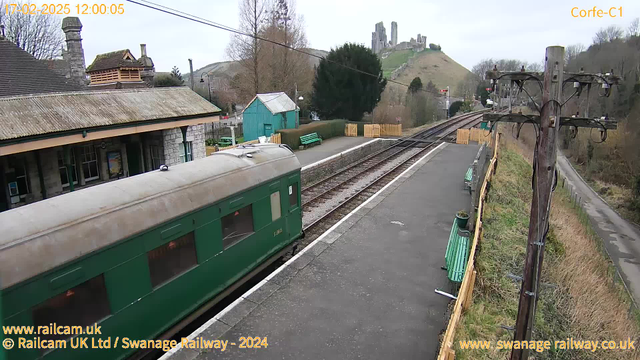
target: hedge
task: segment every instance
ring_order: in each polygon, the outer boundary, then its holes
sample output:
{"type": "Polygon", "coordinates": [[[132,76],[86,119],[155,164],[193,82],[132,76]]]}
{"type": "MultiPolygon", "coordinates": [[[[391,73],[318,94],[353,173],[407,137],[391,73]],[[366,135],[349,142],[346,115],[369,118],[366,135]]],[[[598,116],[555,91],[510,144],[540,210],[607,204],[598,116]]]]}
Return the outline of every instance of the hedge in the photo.
{"type": "Polygon", "coordinates": [[[345,126],[346,120],[327,120],[325,121],[313,121],[312,123],[300,125],[298,129],[285,129],[279,130],[276,132],[282,134],[281,142],[288,145],[293,149],[298,149],[300,145],[300,137],[307,134],[316,133],[324,140],[336,136],[344,136],[345,126]]]}

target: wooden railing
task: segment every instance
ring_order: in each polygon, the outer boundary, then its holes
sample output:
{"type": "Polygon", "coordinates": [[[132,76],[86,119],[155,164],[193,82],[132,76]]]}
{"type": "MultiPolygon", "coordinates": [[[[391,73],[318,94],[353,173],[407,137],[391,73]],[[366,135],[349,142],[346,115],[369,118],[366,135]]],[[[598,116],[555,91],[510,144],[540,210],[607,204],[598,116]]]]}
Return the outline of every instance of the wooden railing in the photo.
{"type": "Polygon", "coordinates": [[[474,235],[465,273],[454,306],[452,314],[442,341],[438,357],[438,360],[451,360],[455,359],[455,351],[453,350],[455,333],[458,324],[462,315],[463,310],[467,310],[472,302],[472,295],[476,277],[475,262],[475,254],[478,242],[482,240],[482,217],[488,184],[495,170],[495,165],[497,160],[499,139],[499,134],[495,136],[493,156],[491,160],[480,191],[478,199],[477,219],[475,225],[474,235]]]}

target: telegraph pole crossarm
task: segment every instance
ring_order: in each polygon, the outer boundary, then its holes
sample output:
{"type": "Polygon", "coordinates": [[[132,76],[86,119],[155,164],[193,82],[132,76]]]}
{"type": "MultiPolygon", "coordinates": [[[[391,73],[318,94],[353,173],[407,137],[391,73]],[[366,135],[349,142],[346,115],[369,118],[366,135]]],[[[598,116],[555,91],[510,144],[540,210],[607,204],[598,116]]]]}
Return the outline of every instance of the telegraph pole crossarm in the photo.
{"type": "MultiPolygon", "coordinates": [[[[589,128],[597,128],[611,130],[617,130],[617,120],[577,117],[568,117],[560,116],[560,126],[569,126],[589,128]]],[[[540,115],[524,115],[521,113],[511,113],[507,114],[493,113],[487,113],[483,115],[483,120],[493,123],[498,122],[521,123],[532,123],[540,124],[540,115]]]]}

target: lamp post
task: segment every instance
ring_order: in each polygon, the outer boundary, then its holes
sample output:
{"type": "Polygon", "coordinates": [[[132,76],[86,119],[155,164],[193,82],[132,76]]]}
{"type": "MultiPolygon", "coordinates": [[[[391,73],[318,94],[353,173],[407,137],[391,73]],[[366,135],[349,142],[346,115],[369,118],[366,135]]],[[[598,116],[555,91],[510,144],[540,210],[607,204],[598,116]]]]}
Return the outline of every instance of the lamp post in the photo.
{"type": "Polygon", "coordinates": [[[200,83],[204,83],[204,81],[203,77],[206,73],[207,77],[207,81],[208,95],[208,99],[211,104],[211,93],[210,78],[210,74],[206,72],[201,74],[200,83]]]}
{"type": "Polygon", "coordinates": [[[299,126],[299,115],[298,100],[301,101],[305,100],[304,99],[303,96],[299,96],[298,94],[297,83],[295,83],[295,95],[294,95],[296,110],[296,119],[295,128],[298,128],[299,126]]]}

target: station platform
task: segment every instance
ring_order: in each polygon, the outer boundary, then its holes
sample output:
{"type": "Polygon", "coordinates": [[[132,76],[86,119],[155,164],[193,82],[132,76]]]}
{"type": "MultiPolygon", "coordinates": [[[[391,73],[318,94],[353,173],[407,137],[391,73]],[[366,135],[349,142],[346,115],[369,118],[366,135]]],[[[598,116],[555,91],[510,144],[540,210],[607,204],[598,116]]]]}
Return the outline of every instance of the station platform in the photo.
{"type": "Polygon", "coordinates": [[[323,140],[321,145],[316,145],[303,150],[296,150],[295,153],[302,167],[304,167],[329,157],[340,153],[357,146],[370,142],[375,139],[360,137],[351,137],[342,136],[323,140]]]}
{"type": "Polygon", "coordinates": [[[177,347],[165,354],[161,359],[184,360],[243,359],[428,359],[436,357],[439,344],[438,335],[447,326],[445,316],[450,299],[434,293],[434,289],[451,290],[446,272],[441,269],[452,223],[458,210],[469,210],[470,196],[464,187],[464,176],[478,150],[479,146],[444,144],[437,147],[282,266],[189,336],[190,340],[227,340],[226,349],[193,349],[177,347]],[[240,348],[241,337],[267,338],[268,347],[256,349],[240,348]]]}

